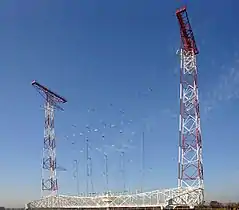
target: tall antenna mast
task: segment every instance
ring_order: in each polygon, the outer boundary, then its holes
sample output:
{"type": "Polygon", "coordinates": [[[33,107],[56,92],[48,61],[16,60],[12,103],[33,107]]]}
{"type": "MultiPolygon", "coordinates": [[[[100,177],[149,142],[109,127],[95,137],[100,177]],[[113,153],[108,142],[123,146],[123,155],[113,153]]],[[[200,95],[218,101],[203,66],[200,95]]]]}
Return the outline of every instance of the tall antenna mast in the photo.
{"type": "Polygon", "coordinates": [[[63,110],[63,108],[61,108],[59,104],[65,103],[68,102],[64,98],[53,92],[44,86],[33,80],[32,85],[32,86],[36,88],[38,92],[42,95],[45,100],[45,105],[44,107],[45,111],[45,115],[44,138],[43,156],[42,163],[42,171],[41,192],[41,196],[43,197],[49,195],[56,195],[58,190],[58,185],[56,173],[57,166],[56,159],[56,142],[54,124],[54,109],[58,109],[63,110]]]}
{"type": "Polygon", "coordinates": [[[179,188],[187,187],[200,189],[198,192],[199,203],[203,203],[204,199],[203,171],[202,152],[202,143],[200,123],[200,116],[199,105],[198,90],[197,73],[196,57],[199,52],[197,48],[192,29],[189,21],[186,6],[176,11],[176,15],[179,23],[180,28],[181,42],[181,49],[180,53],[181,57],[180,78],[180,111],[179,134],[179,149],[178,184],[179,188]]]}

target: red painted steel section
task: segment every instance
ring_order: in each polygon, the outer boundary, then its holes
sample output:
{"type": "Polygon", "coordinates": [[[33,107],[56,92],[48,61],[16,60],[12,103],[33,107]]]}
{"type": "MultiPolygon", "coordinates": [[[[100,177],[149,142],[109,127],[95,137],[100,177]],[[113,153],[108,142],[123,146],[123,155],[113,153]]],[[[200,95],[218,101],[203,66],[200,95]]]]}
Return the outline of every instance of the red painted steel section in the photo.
{"type": "Polygon", "coordinates": [[[177,18],[180,26],[180,32],[181,36],[182,48],[187,51],[192,51],[192,49],[195,54],[198,54],[199,52],[197,48],[196,43],[191,26],[189,20],[187,13],[186,7],[182,7],[182,8],[177,10],[176,13],[177,18]]]}

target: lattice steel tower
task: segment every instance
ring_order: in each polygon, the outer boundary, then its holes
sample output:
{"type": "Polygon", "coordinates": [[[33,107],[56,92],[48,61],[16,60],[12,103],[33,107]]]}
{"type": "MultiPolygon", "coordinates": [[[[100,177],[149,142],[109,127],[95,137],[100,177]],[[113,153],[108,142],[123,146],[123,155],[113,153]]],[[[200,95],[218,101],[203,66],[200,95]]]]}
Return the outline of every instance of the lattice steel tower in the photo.
{"type": "Polygon", "coordinates": [[[42,164],[42,171],[41,192],[41,196],[43,197],[49,195],[56,195],[58,190],[58,185],[56,173],[57,168],[56,157],[56,143],[54,123],[54,110],[57,109],[63,110],[64,109],[59,106],[60,103],[66,103],[67,101],[62,97],[53,92],[44,86],[33,80],[32,84],[44,98],[45,100],[44,111],[45,109],[45,115],[44,138],[43,155],[42,164]]]}
{"type": "Polygon", "coordinates": [[[179,130],[179,146],[178,181],[178,187],[182,188],[185,187],[200,188],[200,199],[202,203],[204,199],[203,171],[202,154],[202,143],[200,123],[200,116],[199,105],[198,90],[196,57],[199,52],[197,48],[192,29],[190,25],[186,9],[186,6],[176,11],[176,15],[180,26],[181,44],[180,57],[181,55],[180,78],[180,107],[179,130]]]}

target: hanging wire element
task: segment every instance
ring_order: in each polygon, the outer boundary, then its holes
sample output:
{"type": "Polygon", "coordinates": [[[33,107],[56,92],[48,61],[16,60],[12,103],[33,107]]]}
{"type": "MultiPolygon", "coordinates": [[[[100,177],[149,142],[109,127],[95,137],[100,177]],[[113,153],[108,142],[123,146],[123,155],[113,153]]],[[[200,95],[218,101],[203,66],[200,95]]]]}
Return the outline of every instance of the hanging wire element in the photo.
{"type": "Polygon", "coordinates": [[[105,179],[106,183],[106,193],[110,192],[109,191],[109,182],[108,167],[108,154],[104,152],[105,167],[105,172],[104,172],[106,180],[105,179]]]}
{"type": "Polygon", "coordinates": [[[86,180],[87,178],[86,183],[86,194],[88,197],[89,193],[89,178],[90,174],[89,167],[89,159],[90,161],[89,154],[89,140],[87,136],[86,135],[85,141],[86,139],[86,177],[87,175],[86,180]]]}
{"type": "Polygon", "coordinates": [[[126,184],[126,176],[127,178],[126,174],[127,170],[126,172],[126,163],[129,163],[133,160],[126,160],[126,153],[127,149],[133,148],[129,145],[127,144],[123,144],[118,148],[116,148],[116,151],[119,152],[120,162],[120,173],[123,186],[122,185],[123,191],[124,193],[128,192],[128,190],[126,184]]]}
{"type": "MultiPolygon", "coordinates": [[[[77,194],[78,196],[80,192],[79,191],[79,185],[80,187],[79,178],[79,161],[76,157],[74,157],[73,162],[73,177],[76,181],[76,188],[77,194]]],[[[76,136],[75,132],[72,134],[73,138],[71,142],[73,152],[72,152],[74,156],[76,156],[77,156],[76,143],[75,138],[76,136]]],[[[74,130],[78,127],[74,124],[71,125],[74,130]]]]}
{"type": "Polygon", "coordinates": [[[92,174],[93,168],[92,159],[90,156],[89,165],[90,181],[91,189],[91,194],[94,194],[94,189],[93,180],[93,176],[92,178],[93,172],[92,174]]]}
{"type": "Polygon", "coordinates": [[[92,176],[92,157],[90,155],[90,144],[89,139],[86,135],[85,141],[86,147],[86,177],[87,175],[86,180],[87,178],[86,183],[86,193],[88,197],[89,194],[89,184],[91,187],[91,194],[94,193],[94,188],[92,176]]]}
{"type": "MultiPolygon", "coordinates": [[[[102,148],[95,148],[97,152],[98,152],[102,155],[103,153],[104,166],[102,167],[103,169],[103,173],[102,173],[105,178],[107,173],[108,175],[108,155],[106,154],[102,148]],[[107,168],[107,170],[105,169],[107,168]],[[106,166],[107,164],[107,167],[106,166]]],[[[108,184],[107,185],[108,181],[105,180],[106,185],[105,188],[106,193],[108,190],[108,186],[107,188],[108,184]]]]}
{"type": "Polygon", "coordinates": [[[100,148],[96,148],[96,151],[101,152],[99,153],[103,154],[104,162],[104,169],[103,174],[105,178],[105,192],[106,194],[109,193],[109,171],[108,162],[109,158],[108,157],[108,153],[104,150],[106,149],[110,149],[115,147],[115,145],[104,145],[102,149],[100,148]]]}
{"type": "Polygon", "coordinates": [[[125,171],[125,153],[126,152],[122,151],[120,153],[120,170],[122,178],[123,186],[123,192],[126,192],[126,179],[125,181],[126,176],[125,171]]]}
{"type": "Polygon", "coordinates": [[[145,145],[144,135],[145,137],[144,132],[143,130],[142,135],[142,139],[141,152],[142,156],[141,165],[142,163],[141,168],[141,192],[143,192],[144,184],[145,168],[145,147],[144,149],[145,145]]]}
{"type": "Polygon", "coordinates": [[[74,162],[74,166],[75,170],[73,175],[76,180],[76,185],[77,195],[81,194],[80,193],[79,189],[80,185],[79,180],[79,161],[75,159],[74,162]]]}

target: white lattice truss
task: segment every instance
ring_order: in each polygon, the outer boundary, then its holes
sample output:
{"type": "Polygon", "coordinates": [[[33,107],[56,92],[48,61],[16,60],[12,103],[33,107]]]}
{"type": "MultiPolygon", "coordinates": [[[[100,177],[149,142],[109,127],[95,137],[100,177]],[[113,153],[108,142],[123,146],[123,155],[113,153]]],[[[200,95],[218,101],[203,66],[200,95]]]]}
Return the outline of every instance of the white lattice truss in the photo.
{"type": "Polygon", "coordinates": [[[80,209],[87,208],[112,208],[123,207],[127,208],[146,207],[156,207],[160,208],[181,206],[183,205],[192,207],[199,205],[201,201],[201,197],[200,197],[202,189],[198,188],[174,188],[172,189],[156,190],[154,191],[141,193],[129,194],[115,194],[109,193],[105,195],[98,195],[89,197],[71,196],[62,195],[54,196],[50,196],[37,200],[31,202],[26,205],[26,208],[31,209],[56,208],[80,209]]]}
{"type": "Polygon", "coordinates": [[[41,194],[42,196],[47,195],[56,195],[57,193],[57,188],[56,167],[56,145],[55,141],[54,120],[54,103],[50,96],[48,96],[48,101],[46,101],[45,108],[45,121],[44,138],[43,157],[42,178],[42,183],[41,194]]]}
{"type": "MultiPolygon", "coordinates": [[[[193,51],[186,51],[182,49],[181,52],[181,75],[180,94],[181,108],[179,128],[180,135],[179,158],[179,174],[178,187],[190,187],[199,188],[203,189],[203,169],[202,152],[201,131],[200,124],[199,101],[198,96],[197,77],[197,73],[196,56],[193,51]]],[[[201,196],[203,202],[203,190],[201,196]]]]}

